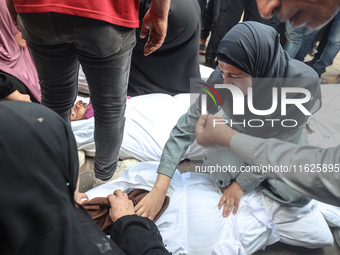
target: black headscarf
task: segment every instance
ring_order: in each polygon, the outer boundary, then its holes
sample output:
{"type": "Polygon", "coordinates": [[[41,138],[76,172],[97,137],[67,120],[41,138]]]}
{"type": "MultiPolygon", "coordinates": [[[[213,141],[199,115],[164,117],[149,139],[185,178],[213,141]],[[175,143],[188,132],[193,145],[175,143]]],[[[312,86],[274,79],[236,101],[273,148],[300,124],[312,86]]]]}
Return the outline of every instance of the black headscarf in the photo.
{"type": "Polygon", "coordinates": [[[39,104],[13,101],[0,102],[0,187],[1,198],[0,225],[1,254],[22,254],[46,255],[61,254],[65,255],[86,254],[120,254],[112,251],[112,244],[94,223],[85,212],[76,210],[74,200],[74,192],[76,187],[78,174],[78,160],[75,139],[67,123],[51,110],[39,104]],[[95,236],[95,240],[90,238],[91,234],[95,236]]]}
{"type": "MultiPolygon", "coordinates": [[[[260,137],[271,137],[289,131],[302,125],[309,118],[304,114],[294,105],[287,105],[287,116],[281,116],[281,87],[298,87],[307,89],[311,93],[312,99],[302,105],[309,111],[313,113],[319,109],[321,105],[321,96],[319,80],[318,76],[313,69],[301,62],[290,58],[288,54],[282,48],[280,44],[279,36],[275,30],[271,27],[257,22],[244,22],[238,24],[226,34],[220,43],[217,53],[218,60],[225,62],[245,72],[253,77],[253,103],[255,108],[259,110],[266,110],[271,108],[272,104],[272,87],[278,88],[278,107],[272,114],[264,116],[255,115],[249,111],[247,104],[247,96],[245,96],[245,115],[232,115],[232,100],[229,94],[226,98],[226,103],[222,106],[228,116],[236,122],[241,122],[245,119],[247,121],[251,119],[278,119],[281,121],[284,119],[294,119],[298,123],[297,127],[292,128],[282,127],[278,121],[273,128],[271,122],[264,121],[264,126],[260,128],[252,128],[247,125],[237,128],[241,131],[260,137]]],[[[289,93],[286,97],[293,98],[302,98],[305,96],[300,93],[289,93]]]]}

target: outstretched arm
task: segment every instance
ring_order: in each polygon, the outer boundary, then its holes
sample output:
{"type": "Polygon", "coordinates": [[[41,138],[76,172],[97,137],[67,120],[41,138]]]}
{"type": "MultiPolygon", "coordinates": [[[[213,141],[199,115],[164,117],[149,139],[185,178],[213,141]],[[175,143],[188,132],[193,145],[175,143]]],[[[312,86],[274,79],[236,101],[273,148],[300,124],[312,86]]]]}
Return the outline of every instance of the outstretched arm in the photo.
{"type": "Polygon", "coordinates": [[[195,126],[200,115],[200,100],[199,97],[193,105],[191,105],[187,113],[180,117],[176,125],[171,132],[170,137],[164,147],[158,170],[158,176],[153,188],[138,204],[136,207],[136,211],[137,215],[144,216],[153,219],[160,209],[162,205],[172,177],[177,167],[190,144],[195,140],[195,126]]]}
{"type": "Polygon", "coordinates": [[[239,133],[226,125],[216,125],[214,128],[214,117],[210,116],[202,115],[199,120],[196,127],[196,135],[198,143],[203,145],[210,146],[216,144],[229,147],[238,156],[251,165],[264,166],[286,166],[291,171],[266,171],[262,168],[264,174],[269,177],[279,179],[286,183],[301,193],[324,202],[335,205],[340,206],[340,146],[325,149],[307,145],[298,145],[274,139],[262,139],[239,133]]]}

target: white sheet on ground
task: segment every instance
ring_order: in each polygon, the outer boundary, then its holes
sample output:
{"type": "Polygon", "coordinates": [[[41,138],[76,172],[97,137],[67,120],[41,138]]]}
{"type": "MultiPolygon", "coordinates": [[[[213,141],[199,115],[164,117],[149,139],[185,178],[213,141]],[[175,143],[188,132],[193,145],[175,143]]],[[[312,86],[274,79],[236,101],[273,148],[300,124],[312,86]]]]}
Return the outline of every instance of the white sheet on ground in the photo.
{"type": "MultiPolygon", "coordinates": [[[[222,212],[216,207],[222,194],[219,189],[206,173],[188,173],[180,174],[177,170],[169,186],[170,205],[156,223],[163,237],[167,249],[175,254],[193,254],[197,255],[218,254],[250,254],[279,240],[281,235],[281,241],[295,245],[299,245],[311,248],[331,245],[333,241],[332,236],[327,225],[320,212],[316,210],[314,201],[302,209],[289,209],[280,207],[278,203],[265,196],[259,191],[244,194],[241,200],[238,213],[227,218],[222,218],[222,212]],[[307,235],[312,229],[314,233],[307,235]],[[282,229],[284,236],[279,234],[282,229]]],[[[121,189],[127,192],[137,188],[151,190],[157,177],[158,162],[142,162],[129,167],[120,178],[86,192],[90,199],[96,197],[105,197],[116,189],[121,189]]]]}

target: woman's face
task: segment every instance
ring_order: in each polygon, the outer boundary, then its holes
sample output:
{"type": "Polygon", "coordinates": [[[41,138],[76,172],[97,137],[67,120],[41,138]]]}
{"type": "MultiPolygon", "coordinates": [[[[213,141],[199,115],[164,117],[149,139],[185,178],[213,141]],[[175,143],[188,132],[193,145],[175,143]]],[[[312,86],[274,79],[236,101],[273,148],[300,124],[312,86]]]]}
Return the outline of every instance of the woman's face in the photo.
{"type": "Polygon", "coordinates": [[[252,76],[233,66],[222,61],[218,61],[219,63],[219,68],[222,74],[224,80],[224,84],[227,84],[234,85],[242,90],[243,94],[247,96],[247,89],[251,87],[252,87],[252,76]]]}

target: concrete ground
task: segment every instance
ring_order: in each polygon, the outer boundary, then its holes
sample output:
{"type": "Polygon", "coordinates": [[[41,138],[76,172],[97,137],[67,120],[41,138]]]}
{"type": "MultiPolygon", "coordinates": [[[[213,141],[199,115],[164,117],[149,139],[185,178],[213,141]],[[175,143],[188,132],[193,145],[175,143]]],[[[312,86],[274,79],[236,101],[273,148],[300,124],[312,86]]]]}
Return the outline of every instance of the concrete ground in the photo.
{"type": "MultiPolygon", "coordinates": [[[[265,251],[258,251],[253,255],[299,255],[303,254],[314,255],[340,255],[340,249],[335,243],[333,246],[320,249],[309,249],[287,245],[279,242],[275,244],[267,247],[265,251]]],[[[93,158],[87,156],[84,165],[80,169],[80,192],[85,192],[92,188],[93,178],[94,174],[93,169],[93,158]]],[[[321,77],[329,83],[340,83],[340,52],[336,58],[332,66],[328,67],[325,74],[321,77]]],[[[180,164],[178,168],[181,173],[189,171],[191,165],[195,165],[201,162],[190,162],[189,160],[185,160],[180,164]]],[[[200,56],[200,63],[203,64],[205,59],[204,56],[200,56]]],[[[310,56],[307,56],[306,60],[310,60],[310,56]]]]}

